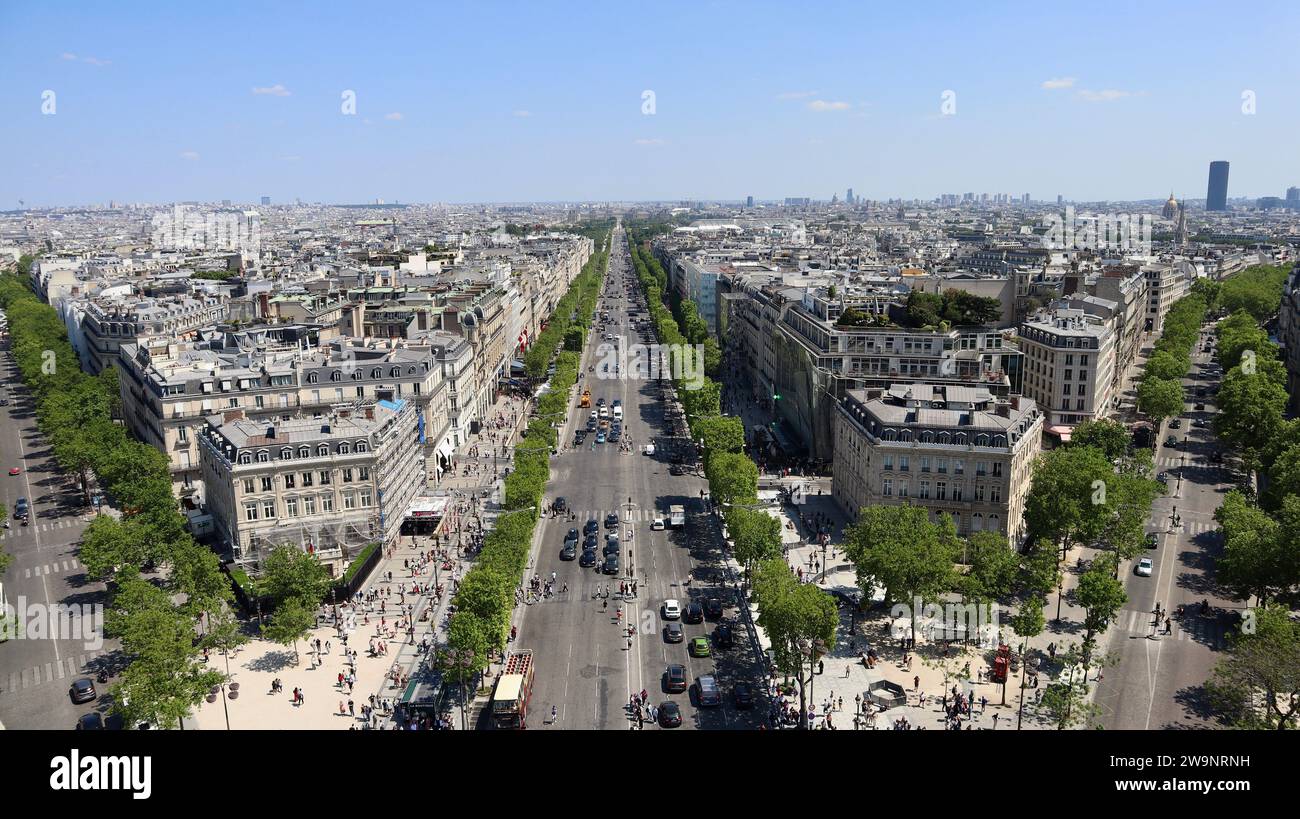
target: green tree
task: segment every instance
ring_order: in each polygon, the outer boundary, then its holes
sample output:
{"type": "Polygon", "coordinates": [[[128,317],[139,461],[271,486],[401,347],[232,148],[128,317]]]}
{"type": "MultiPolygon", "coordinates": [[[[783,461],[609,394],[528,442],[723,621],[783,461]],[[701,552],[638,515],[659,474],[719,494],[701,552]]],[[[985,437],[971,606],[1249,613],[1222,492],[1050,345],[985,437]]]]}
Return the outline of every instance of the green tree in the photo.
{"type": "Polygon", "coordinates": [[[1012,593],[1019,574],[1020,557],[1009,545],[1005,536],[1000,532],[982,531],[972,534],[968,539],[967,558],[969,562],[969,569],[961,579],[961,590],[966,597],[983,602],[991,602],[1006,598],[1012,593]]]}
{"type": "Polygon", "coordinates": [[[839,620],[837,608],[832,598],[815,585],[798,582],[783,559],[772,559],[760,563],[755,571],[754,597],[759,609],[757,621],[771,640],[775,664],[786,674],[796,674],[799,684],[803,727],[807,728],[807,693],[813,679],[813,672],[819,658],[835,645],[835,635],[839,620]],[[807,674],[803,671],[807,661],[807,674]]]}
{"type": "Polygon", "coordinates": [[[119,520],[107,515],[101,514],[95,517],[83,533],[78,555],[89,577],[97,579],[110,579],[121,567],[143,568],[150,560],[150,549],[142,529],[128,521],[119,520]]]}
{"type": "Polygon", "coordinates": [[[1244,373],[1241,367],[1236,367],[1225,376],[1217,397],[1219,410],[1214,419],[1214,430],[1219,437],[1232,446],[1246,453],[1255,453],[1282,432],[1284,421],[1283,415],[1287,402],[1287,395],[1284,389],[1259,373],[1251,374],[1244,373]]]}
{"type": "Polygon", "coordinates": [[[1104,420],[1088,420],[1076,427],[1071,437],[1071,446],[1089,446],[1101,450],[1109,460],[1115,461],[1127,454],[1130,437],[1126,428],[1117,421],[1104,420]]]}
{"type": "Polygon", "coordinates": [[[1225,721],[1239,728],[1285,730],[1300,727],[1300,626],[1290,616],[1290,612],[1283,606],[1271,605],[1255,610],[1253,631],[1244,630],[1234,635],[1226,656],[1218,662],[1206,687],[1212,702],[1225,721]]]}
{"type": "Polygon", "coordinates": [[[758,468],[752,461],[740,454],[723,452],[712,456],[709,460],[706,473],[708,477],[711,494],[716,502],[724,504],[751,504],[757,497],[758,468]]]}
{"type": "MultiPolygon", "coordinates": [[[[1021,675],[1017,722],[1018,728],[1023,715],[1023,711],[1026,685],[1028,641],[1042,633],[1045,627],[1045,618],[1044,614],[1045,600],[1042,595],[1032,595],[1024,600],[1015,614],[1010,620],[1011,629],[1020,639],[1021,675]]],[[[1002,687],[1002,700],[1005,705],[1005,681],[1002,687]]]]}
{"type": "Polygon", "coordinates": [[[257,582],[258,592],[270,598],[274,606],[290,599],[298,598],[314,607],[324,599],[331,582],[328,572],[315,556],[294,545],[284,544],[274,548],[261,563],[261,575],[257,582]]]}
{"type": "Polygon", "coordinates": [[[1296,583],[1296,567],[1300,562],[1294,542],[1293,527],[1300,522],[1300,503],[1294,496],[1286,498],[1281,520],[1276,520],[1254,505],[1239,490],[1227,493],[1215,516],[1222,530],[1224,549],[1217,563],[1216,579],[1233,593],[1237,599],[1248,600],[1253,596],[1266,603],[1296,583]],[[1282,521],[1288,526],[1283,529],[1282,521]]]}
{"type": "Polygon", "coordinates": [[[1158,426],[1164,419],[1181,415],[1184,407],[1184,390],[1180,381],[1157,378],[1149,374],[1142,380],[1138,390],[1138,409],[1155,420],[1158,426]]]}
{"type": "Polygon", "coordinates": [[[735,557],[747,571],[762,561],[780,557],[782,553],[781,524],[777,519],[761,510],[753,510],[740,507],[728,507],[725,512],[725,516],[728,532],[735,545],[734,550],[735,557]]]}
{"type": "Polygon", "coordinates": [[[1077,601],[1085,609],[1084,628],[1084,643],[1088,644],[1103,631],[1128,599],[1121,582],[1114,577],[1118,558],[1112,554],[1103,554],[1098,556],[1080,578],[1075,594],[1077,601]]]}
{"type": "Polygon", "coordinates": [[[310,600],[299,597],[290,597],[280,601],[268,623],[263,628],[263,635],[273,643],[293,647],[295,663],[300,659],[297,644],[298,640],[307,638],[316,622],[316,606],[315,597],[310,600]]]}

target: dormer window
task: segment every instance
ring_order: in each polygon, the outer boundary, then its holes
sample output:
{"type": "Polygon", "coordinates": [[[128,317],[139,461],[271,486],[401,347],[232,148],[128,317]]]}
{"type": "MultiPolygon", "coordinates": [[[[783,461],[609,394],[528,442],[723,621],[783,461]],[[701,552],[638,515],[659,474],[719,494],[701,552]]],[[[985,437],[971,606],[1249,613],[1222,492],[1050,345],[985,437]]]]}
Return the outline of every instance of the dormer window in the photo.
{"type": "Polygon", "coordinates": [[[363,453],[368,451],[368,444],[364,441],[358,441],[355,446],[355,451],[359,453],[363,453]]]}
{"type": "Polygon", "coordinates": [[[280,454],[279,456],[281,460],[286,460],[292,458],[293,453],[292,449],[288,447],[285,447],[280,450],[280,454]]]}
{"type": "Polygon", "coordinates": [[[341,373],[337,371],[330,372],[330,381],[335,382],[341,381],[341,373]]]}
{"type": "Polygon", "coordinates": [[[329,452],[328,446],[324,444],[320,444],[317,449],[317,455],[323,457],[328,456],[329,452]]]}
{"type": "Polygon", "coordinates": [[[380,379],[382,376],[382,369],[378,367],[373,367],[369,376],[373,379],[380,379]]]}
{"type": "Polygon", "coordinates": [[[310,372],[307,377],[307,382],[313,384],[318,382],[318,374],[315,372],[310,372]]]}
{"type": "Polygon", "coordinates": [[[239,464],[251,464],[252,458],[250,454],[246,452],[240,454],[239,459],[239,464]]]}
{"type": "Polygon", "coordinates": [[[257,452],[257,461],[260,463],[269,463],[270,459],[269,452],[265,450],[262,450],[257,452]]]}
{"type": "Polygon", "coordinates": [[[401,368],[396,366],[391,368],[390,373],[390,377],[396,378],[401,376],[401,368]]]}
{"type": "Polygon", "coordinates": [[[310,457],[310,448],[305,446],[299,448],[299,457],[304,459],[310,457]]]}
{"type": "Polygon", "coordinates": [[[341,442],[338,446],[337,454],[349,454],[351,450],[350,444],[347,442],[341,442]]]}

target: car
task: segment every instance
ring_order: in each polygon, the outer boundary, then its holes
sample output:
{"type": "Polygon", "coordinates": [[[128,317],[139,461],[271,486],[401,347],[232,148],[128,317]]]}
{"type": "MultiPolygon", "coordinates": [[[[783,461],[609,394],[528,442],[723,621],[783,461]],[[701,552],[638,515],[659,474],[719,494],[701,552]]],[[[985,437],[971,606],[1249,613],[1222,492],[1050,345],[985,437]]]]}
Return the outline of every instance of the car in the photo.
{"type": "Polygon", "coordinates": [[[588,549],[595,550],[598,546],[596,533],[585,535],[582,548],[585,550],[588,549]]]}
{"type": "Polygon", "coordinates": [[[606,402],[605,398],[602,397],[598,399],[597,404],[598,407],[601,408],[605,407],[606,402]]]}
{"type": "Polygon", "coordinates": [[[1151,559],[1146,557],[1140,559],[1135,569],[1135,573],[1139,576],[1148,577],[1152,576],[1153,567],[1153,563],[1151,559]]]}
{"type": "Polygon", "coordinates": [[[563,496],[555,498],[554,507],[556,511],[564,512],[568,510],[567,499],[563,496]]]}
{"type": "Polygon", "coordinates": [[[749,709],[754,707],[755,700],[753,687],[748,683],[743,681],[735,682],[733,689],[733,701],[737,709],[749,709]]]}
{"type": "Polygon", "coordinates": [[[671,475],[676,476],[680,476],[685,474],[685,469],[681,464],[673,463],[670,467],[669,471],[671,475]]]}
{"type": "Polygon", "coordinates": [[[574,440],[574,445],[578,446],[582,445],[585,441],[586,434],[586,430],[576,430],[574,440]]]}
{"type": "Polygon", "coordinates": [[[678,693],[686,691],[688,687],[686,669],[684,665],[677,664],[667,666],[664,676],[664,690],[670,693],[678,693]]]}
{"type": "Polygon", "coordinates": [[[711,656],[711,647],[708,637],[696,637],[691,639],[688,648],[690,655],[694,657],[707,657],[711,656]]]}
{"type": "Polygon", "coordinates": [[[1199,411],[1204,411],[1206,408],[1206,404],[1199,402],[1195,404],[1195,409],[1199,411]]]}
{"type": "Polygon", "coordinates": [[[616,552],[615,554],[606,555],[602,570],[603,574],[616,575],[619,571],[619,557],[616,552]]]}
{"type": "Polygon", "coordinates": [[[604,520],[604,525],[606,529],[617,529],[619,522],[618,515],[612,512],[607,514],[604,520]]]}
{"type": "Polygon", "coordinates": [[[683,616],[683,620],[688,623],[699,623],[703,621],[703,609],[699,603],[692,602],[685,608],[683,616]]]}
{"type": "Polygon", "coordinates": [[[562,548],[559,556],[561,560],[567,561],[576,559],[577,553],[576,542],[566,541],[562,548]]]}
{"type": "Polygon", "coordinates": [[[615,399],[612,404],[613,407],[617,407],[622,406],[622,402],[621,399],[615,399]]]}
{"type": "Polygon", "coordinates": [[[609,442],[618,442],[621,437],[619,431],[615,428],[607,437],[609,442]]]}
{"type": "Polygon", "coordinates": [[[586,432],[592,432],[596,431],[597,427],[597,421],[594,419],[589,419],[586,425],[586,432]]]}
{"type": "Polygon", "coordinates": [[[653,518],[650,526],[651,530],[665,530],[665,523],[664,518],[660,517],[653,518]]]}
{"type": "Polygon", "coordinates": [[[597,552],[593,549],[584,549],[579,560],[579,565],[583,567],[594,567],[597,562],[597,552]]]}
{"type": "Polygon", "coordinates": [[[9,476],[16,476],[21,473],[21,469],[17,467],[11,467],[9,470],[9,476]]]}
{"type": "Polygon", "coordinates": [[[658,713],[658,719],[661,727],[668,728],[677,727],[682,724],[682,716],[680,708],[674,701],[665,701],[659,706],[658,713]]]}
{"type": "Polygon", "coordinates": [[[647,444],[643,450],[643,454],[647,456],[653,456],[655,453],[655,446],[652,444],[647,444]]]}
{"type": "Polygon", "coordinates": [[[731,626],[723,622],[716,628],[713,636],[714,644],[721,648],[731,648],[734,643],[734,638],[731,626]]]}
{"type": "Polygon", "coordinates": [[[1181,418],[1173,418],[1169,423],[1169,427],[1172,429],[1181,429],[1181,418]]]}
{"type": "Polygon", "coordinates": [[[1167,485],[1168,481],[1167,473],[1161,472],[1156,476],[1156,480],[1163,485],[1167,485]]]}
{"type": "Polygon", "coordinates": [[[1202,386],[1198,386],[1196,389],[1196,397],[1204,397],[1206,393],[1206,388],[1202,386]]]}
{"type": "Polygon", "coordinates": [[[11,401],[7,398],[0,398],[0,406],[9,406],[11,401]]]}
{"type": "Polygon", "coordinates": [[[1193,421],[1193,427],[1203,428],[1209,426],[1209,422],[1207,420],[1202,418],[1199,418],[1193,421]]]}
{"type": "Polygon", "coordinates": [[[585,522],[583,530],[584,535],[591,535],[599,531],[600,525],[596,519],[592,518],[585,522]]]}
{"type": "Polygon", "coordinates": [[[600,444],[604,444],[606,441],[606,435],[604,431],[599,431],[596,438],[596,443],[600,444]]]}
{"type": "Polygon", "coordinates": [[[1165,442],[1164,441],[1166,447],[1176,448],[1178,442],[1175,436],[1170,435],[1166,437],[1165,442]]]}
{"type": "Polygon", "coordinates": [[[681,643],[684,639],[684,632],[680,623],[676,621],[670,621],[665,624],[664,631],[664,640],[668,643],[681,643]]]}
{"type": "Polygon", "coordinates": [[[702,707],[710,707],[722,705],[722,697],[716,679],[713,675],[704,675],[696,679],[695,687],[697,692],[698,704],[702,707]]]}
{"type": "Polygon", "coordinates": [[[76,725],[76,730],[104,730],[105,726],[103,716],[97,712],[91,712],[80,717],[76,725]]]}
{"type": "Polygon", "coordinates": [[[675,599],[666,599],[663,604],[663,617],[667,620],[680,620],[681,612],[679,601],[675,599]]]}
{"type": "Polygon", "coordinates": [[[619,542],[616,540],[607,540],[601,553],[606,556],[611,555],[617,555],[619,552],[619,542]]]}
{"type": "Polygon", "coordinates": [[[716,598],[707,598],[705,605],[705,616],[713,620],[720,619],[723,614],[723,605],[720,599],[716,598]]]}
{"type": "Polygon", "coordinates": [[[1155,533],[1147,533],[1144,539],[1144,548],[1151,549],[1157,548],[1159,544],[1158,535],[1155,533]]]}
{"type": "Polygon", "coordinates": [[[579,538],[579,531],[575,528],[570,528],[565,537],[565,542],[567,543],[571,542],[576,544],[579,538]]]}
{"type": "Polygon", "coordinates": [[[88,678],[80,678],[73,681],[69,689],[70,696],[73,702],[79,704],[92,701],[97,698],[97,694],[93,681],[88,678]]]}

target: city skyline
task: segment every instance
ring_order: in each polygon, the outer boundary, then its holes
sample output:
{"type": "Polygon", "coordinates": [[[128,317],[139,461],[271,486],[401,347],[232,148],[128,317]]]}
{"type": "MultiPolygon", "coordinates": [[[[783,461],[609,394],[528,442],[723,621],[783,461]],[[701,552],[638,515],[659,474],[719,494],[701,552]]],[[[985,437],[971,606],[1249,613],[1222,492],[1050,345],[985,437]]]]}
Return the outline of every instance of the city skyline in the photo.
{"type": "Polygon", "coordinates": [[[147,8],[101,9],[79,4],[0,11],[16,45],[0,57],[0,104],[10,117],[8,167],[0,179],[0,209],[105,202],[239,201],[410,202],[643,201],[826,198],[851,186],[859,199],[929,199],[953,191],[1031,191],[1037,201],[1137,201],[1200,193],[1208,162],[1222,158],[1234,163],[1231,197],[1277,196],[1300,179],[1300,161],[1287,143],[1300,121],[1299,101],[1280,74],[1243,57],[1284,51],[1297,11],[1278,2],[1239,12],[1234,27],[1219,26],[1218,9],[1207,3],[1126,11],[1119,29],[1107,22],[1120,7],[1080,12],[1049,9],[930,12],[834,4],[802,17],[721,2],[705,5],[663,4],[654,15],[584,4],[553,10],[442,7],[356,15],[328,3],[314,17],[238,3],[211,10],[186,8],[161,22],[147,8]],[[429,32],[406,49],[393,32],[429,32]],[[1105,56],[1087,56],[1103,30],[1109,39],[1105,56]],[[1184,51],[1217,55],[1205,62],[1176,59],[1184,51]],[[390,44],[382,51],[354,48],[357,42],[390,44]],[[917,47],[925,41],[949,44],[937,52],[917,47]],[[477,37],[434,36],[459,29],[477,37]]]}

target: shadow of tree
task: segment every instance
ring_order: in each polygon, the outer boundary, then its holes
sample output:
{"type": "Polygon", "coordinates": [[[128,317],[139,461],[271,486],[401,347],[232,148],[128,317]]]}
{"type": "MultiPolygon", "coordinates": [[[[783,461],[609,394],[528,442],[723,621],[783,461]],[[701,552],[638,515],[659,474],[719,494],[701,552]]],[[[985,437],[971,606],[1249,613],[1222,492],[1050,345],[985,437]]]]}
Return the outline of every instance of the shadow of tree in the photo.
{"type": "Polygon", "coordinates": [[[292,650],[273,650],[245,664],[244,668],[253,671],[274,673],[299,664],[292,650]]]}

